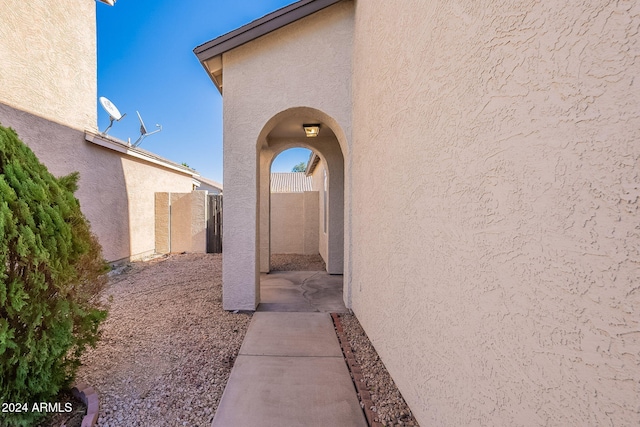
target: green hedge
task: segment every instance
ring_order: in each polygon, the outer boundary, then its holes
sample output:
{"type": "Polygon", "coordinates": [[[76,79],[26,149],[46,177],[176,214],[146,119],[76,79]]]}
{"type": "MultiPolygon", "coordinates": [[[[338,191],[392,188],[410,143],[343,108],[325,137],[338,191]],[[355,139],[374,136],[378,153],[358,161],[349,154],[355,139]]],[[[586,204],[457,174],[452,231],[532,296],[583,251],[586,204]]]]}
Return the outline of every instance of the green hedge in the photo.
{"type": "Polygon", "coordinates": [[[56,179],[11,129],[0,126],[0,403],[28,403],[28,414],[14,414],[0,413],[0,425],[17,426],[31,425],[42,414],[29,411],[35,402],[52,402],[58,392],[72,381],[80,361],[80,356],[89,344],[94,346],[99,336],[98,326],[107,316],[106,308],[98,302],[98,296],[106,284],[107,265],[102,258],[101,249],[74,195],[77,188],[78,173],[56,179]]]}

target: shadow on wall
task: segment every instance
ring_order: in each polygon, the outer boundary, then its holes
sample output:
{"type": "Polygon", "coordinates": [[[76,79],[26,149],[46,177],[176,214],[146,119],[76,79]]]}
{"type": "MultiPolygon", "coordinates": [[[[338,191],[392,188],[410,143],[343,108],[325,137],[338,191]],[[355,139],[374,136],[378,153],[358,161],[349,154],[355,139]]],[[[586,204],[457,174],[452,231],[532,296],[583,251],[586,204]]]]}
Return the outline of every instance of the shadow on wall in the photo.
{"type": "Polygon", "coordinates": [[[111,151],[85,142],[85,133],[8,106],[0,103],[0,123],[15,130],[20,138],[31,148],[38,158],[54,176],[63,176],[76,171],[80,173],[79,188],[75,195],[80,200],[81,210],[90,222],[92,230],[102,246],[105,259],[111,262],[130,257],[129,209],[125,179],[120,157],[111,151]]]}

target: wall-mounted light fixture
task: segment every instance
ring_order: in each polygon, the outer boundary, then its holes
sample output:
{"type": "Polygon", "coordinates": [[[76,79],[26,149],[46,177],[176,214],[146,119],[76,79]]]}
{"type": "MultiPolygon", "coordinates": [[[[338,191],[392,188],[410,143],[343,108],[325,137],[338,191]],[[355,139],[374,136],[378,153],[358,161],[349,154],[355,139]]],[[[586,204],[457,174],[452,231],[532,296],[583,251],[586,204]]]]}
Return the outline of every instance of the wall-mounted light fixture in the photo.
{"type": "Polygon", "coordinates": [[[114,6],[117,0],[96,0],[102,3],[106,4],[110,6],[114,6]]]}
{"type": "Polygon", "coordinates": [[[320,124],[303,124],[304,132],[305,130],[306,137],[312,138],[313,137],[317,137],[319,133],[320,128],[320,124]]]}

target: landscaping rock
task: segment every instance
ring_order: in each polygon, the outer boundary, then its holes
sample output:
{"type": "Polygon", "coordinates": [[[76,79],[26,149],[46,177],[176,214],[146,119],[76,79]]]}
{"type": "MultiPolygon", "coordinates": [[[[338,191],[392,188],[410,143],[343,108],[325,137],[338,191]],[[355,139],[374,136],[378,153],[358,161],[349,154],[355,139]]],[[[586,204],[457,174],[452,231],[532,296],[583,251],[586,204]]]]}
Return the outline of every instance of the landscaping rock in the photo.
{"type": "Polygon", "coordinates": [[[245,313],[233,314],[222,310],[221,254],[174,255],[145,262],[130,263],[130,268],[112,277],[104,298],[111,300],[109,317],[102,326],[102,338],[96,349],[87,351],[76,380],[92,385],[100,397],[101,408],[98,426],[172,426],[177,425],[210,426],[213,417],[248,326],[251,315],[245,313]]]}

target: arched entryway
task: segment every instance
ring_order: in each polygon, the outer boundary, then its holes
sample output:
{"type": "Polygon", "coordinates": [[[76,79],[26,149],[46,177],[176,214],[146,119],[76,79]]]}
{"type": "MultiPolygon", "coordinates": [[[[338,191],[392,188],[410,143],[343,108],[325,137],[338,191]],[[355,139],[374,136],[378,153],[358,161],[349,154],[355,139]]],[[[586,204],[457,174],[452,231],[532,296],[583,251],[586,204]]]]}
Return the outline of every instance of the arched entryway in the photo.
{"type": "MultiPolygon", "coordinates": [[[[270,179],[271,163],[278,154],[290,148],[301,147],[311,149],[316,155],[315,164],[311,172],[314,183],[314,189],[318,189],[319,227],[318,251],[324,259],[328,274],[343,275],[345,267],[345,156],[343,152],[343,145],[346,149],[346,138],[335,120],[318,110],[304,107],[299,107],[286,110],[276,115],[266,123],[257,141],[257,156],[259,160],[257,173],[258,229],[258,260],[260,272],[269,272],[271,230],[270,226],[271,204],[270,179]],[[318,124],[321,130],[316,137],[306,137],[303,124],[318,124]]],[[[349,293],[346,289],[343,299],[347,305],[349,293]]]]}
{"type": "Polygon", "coordinates": [[[271,164],[270,219],[270,271],[310,270],[317,271],[326,271],[326,251],[321,257],[321,249],[326,246],[320,244],[319,238],[324,236],[327,230],[322,228],[322,220],[327,218],[324,208],[322,173],[322,162],[313,151],[303,147],[285,149],[275,156],[271,164]]]}

